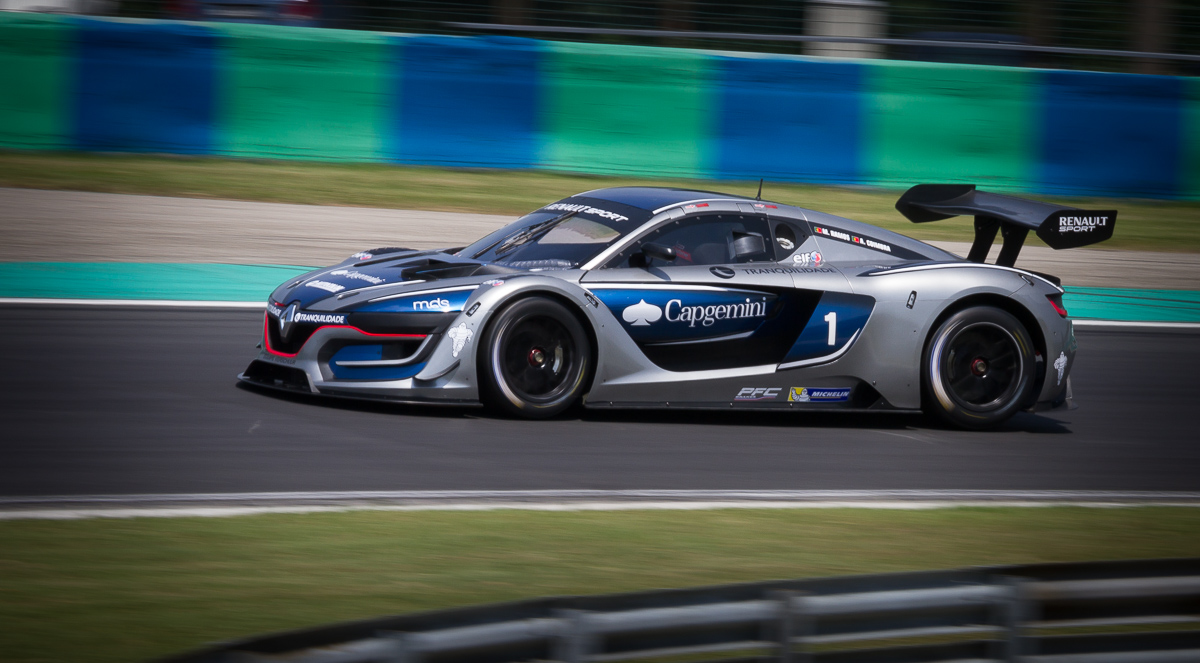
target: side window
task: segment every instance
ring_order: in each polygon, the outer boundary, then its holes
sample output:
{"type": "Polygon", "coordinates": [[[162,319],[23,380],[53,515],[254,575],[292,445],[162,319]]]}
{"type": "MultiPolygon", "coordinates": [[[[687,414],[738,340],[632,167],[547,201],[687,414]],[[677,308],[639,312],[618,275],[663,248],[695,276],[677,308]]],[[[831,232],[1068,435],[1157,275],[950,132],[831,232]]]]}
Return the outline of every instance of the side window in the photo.
{"type": "Polygon", "coordinates": [[[783,260],[807,240],[808,232],[797,224],[785,221],[772,220],[775,242],[775,253],[778,259],[783,260]]]}
{"type": "Polygon", "coordinates": [[[730,213],[692,217],[676,220],[658,228],[613,258],[605,267],[612,268],[642,266],[662,267],[667,266],[704,265],[772,261],[774,254],[771,244],[770,226],[766,218],[730,213]],[[646,242],[673,249],[676,257],[672,262],[658,258],[648,258],[645,264],[638,263],[636,258],[632,263],[630,259],[641,252],[641,248],[646,242]],[[755,234],[762,238],[764,251],[750,254],[736,255],[735,241],[755,234]]]}

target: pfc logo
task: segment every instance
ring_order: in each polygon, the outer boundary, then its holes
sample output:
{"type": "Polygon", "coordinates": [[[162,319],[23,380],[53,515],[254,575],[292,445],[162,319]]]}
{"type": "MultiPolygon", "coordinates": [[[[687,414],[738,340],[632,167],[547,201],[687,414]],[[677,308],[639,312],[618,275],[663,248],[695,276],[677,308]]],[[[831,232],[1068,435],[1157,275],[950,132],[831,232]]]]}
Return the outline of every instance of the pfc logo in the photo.
{"type": "Polygon", "coordinates": [[[773,400],[778,396],[782,389],[781,387],[765,388],[756,388],[749,387],[741,389],[734,399],[737,401],[750,401],[773,400]]]}

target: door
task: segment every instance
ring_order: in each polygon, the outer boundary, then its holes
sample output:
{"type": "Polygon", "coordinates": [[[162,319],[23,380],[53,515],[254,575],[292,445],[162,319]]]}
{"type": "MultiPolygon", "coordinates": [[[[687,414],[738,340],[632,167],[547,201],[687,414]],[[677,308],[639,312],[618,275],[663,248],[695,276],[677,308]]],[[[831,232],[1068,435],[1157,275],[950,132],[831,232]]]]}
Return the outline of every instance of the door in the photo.
{"type": "Polygon", "coordinates": [[[790,267],[775,264],[776,250],[767,218],[760,214],[732,211],[690,216],[667,222],[583,278],[583,283],[621,322],[623,329],[654,364],[671,371],[693,371],[777,364],[786,356],[820,299],[820,292],[795,291],[790,267]],[[647,243],[659,247],[658,251],[646,252],[647,243]],[[668,248],[674,257],[661,257],[668,248]]]}

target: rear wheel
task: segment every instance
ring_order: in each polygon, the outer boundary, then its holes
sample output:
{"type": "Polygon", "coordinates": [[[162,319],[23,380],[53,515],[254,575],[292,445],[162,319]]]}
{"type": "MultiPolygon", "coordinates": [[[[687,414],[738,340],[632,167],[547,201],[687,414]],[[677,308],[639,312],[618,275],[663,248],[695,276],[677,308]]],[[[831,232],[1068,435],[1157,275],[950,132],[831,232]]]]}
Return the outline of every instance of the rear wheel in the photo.
{"type": "Polygon", "coordinates": [[[578,400],[586,387],[586,379],[590,370],[590,344],[583,326],[566,307],[552,299],[536,296],[520,300],[501,311],[487,328],[480,355],[479,375],[485,403],[503,412],[526,418],[547,418],[566,410],[578,400]]]}
{"type": "Polygon", "coordinates": [[[1024,327],[1014,316],[998,308],[980,306],[959,311],[943,322],[932,336],[923,354],[922,378],[926,409],[947,423],[961,428],[980,429],[995,427],[1015,414],[1028,399],[1034,383],[1035,354],[1030,336],[1024,327]]]}

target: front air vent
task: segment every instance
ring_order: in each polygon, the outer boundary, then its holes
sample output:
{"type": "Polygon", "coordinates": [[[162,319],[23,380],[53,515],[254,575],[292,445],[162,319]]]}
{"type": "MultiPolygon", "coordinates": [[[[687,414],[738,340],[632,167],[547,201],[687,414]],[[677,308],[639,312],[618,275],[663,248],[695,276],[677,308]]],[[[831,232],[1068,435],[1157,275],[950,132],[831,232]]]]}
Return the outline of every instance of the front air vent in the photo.
{"type": "Polygon", "coordinates": [[[300,369],[276,365],[264,361],[254,360],[241,377],[250,383],[273,388],[305,393],[312,393],[306,372],[300,369]]]}

